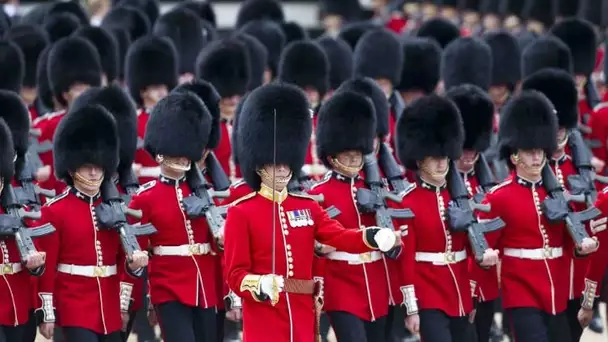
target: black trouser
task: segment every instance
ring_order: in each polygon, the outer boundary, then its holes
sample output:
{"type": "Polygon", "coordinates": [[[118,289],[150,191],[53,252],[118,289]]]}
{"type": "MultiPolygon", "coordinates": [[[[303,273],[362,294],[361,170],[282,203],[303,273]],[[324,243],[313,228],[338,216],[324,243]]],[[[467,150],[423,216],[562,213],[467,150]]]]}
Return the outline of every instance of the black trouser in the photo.
{"type": "Polygon", "coordinates": [[[490,339],[490,332],[494,319],[495,310],[496,304],[494,299],[490,301],[480,302],[477,304],[477,308],[475,318],[475,326],[474,333],[476,336],[476,342],[488,342],[490,339]]]}
{"type": "Polygon", "coordinates": [[[37,323],[36,319],[35,312],[34,310],[31,310],[29,314],[29,318],[27,324],[26,322],[24,334],[22,341],[25,342],[34,342],[36,338],[37,332],[37,323]]]}
{"type": "Polygon", "coordinates": [[[216,319],[217,311],[214,307],[206,309],[198,307],[191,307],[175,301],[160,304],[155,307],[162,333],[165,342],[217,342],[217,326],[216,319]]]}
{"type": "Polygon", "coordinates": [[[505,310],[512,325],[512,334],[517,342],[548,342],[552,340],[551,336],[554,329],[551,328],[564,317],[564,312],[557,315],[551,315],[538,309],[526,307],[524,308],[514,308],[505,310]]]}
{"type": "Polygon", "coordinates": [[[24,335],[26,328],[26,324],[15,326],[0,326],[0,342],[4,342],[23,341],[24,335]]]}
{"type": "Polygon", "coordinates": [[[338,342],[385,342],[385,334],[386,316],[377,319],[373,322],[363,320],[352,314],[341,311],[333,311],[327,313],[336,336],[338,342]]]}
{"type": "Polygon", "coordinates": [[[385,330],[385,338],[386,342],[395,342],[403,340],[406,335],[406,330],[404,325],[404,321],[405,317],[403,308],[399,306],[395,306],[391,305],[388,310],[388,315],[386,319],[385,330]]]}
{"type": "Polygon", "coordinates": [[[576,298],[568,301],[568,304],[566,312],[566,317],[568,324],[570,335],[570,342],[578,342],[582,335],[583,329],[578,320],[578,313],[581,307],[580,298],[576,298]]]}
{"type": "Polygon", "coordinates": [[[420,333],[421,337],[424,342],[468,342],[470,324],[468,321],[468,316],[460,317],[451,317],[440,310],[422,310],[419,312],[420,322],[420,333]]]}
{"type": "Polygon", "coordinates": [[[329,320],[326,313],[324,312],[323,312],[320,317],[320,329],[321,341],[324,342],[328,342],[328,334],[330,329],[330,325],[329,320]]]}
{"type": "Polygon", "coordinates": [[[77,327],[63,327],[62,329],[65,341],[66,342],[122,342],[122,337],[119,330],[115,332],[105,335],[99,334],[92,331],[88,329],[77,327]]]}

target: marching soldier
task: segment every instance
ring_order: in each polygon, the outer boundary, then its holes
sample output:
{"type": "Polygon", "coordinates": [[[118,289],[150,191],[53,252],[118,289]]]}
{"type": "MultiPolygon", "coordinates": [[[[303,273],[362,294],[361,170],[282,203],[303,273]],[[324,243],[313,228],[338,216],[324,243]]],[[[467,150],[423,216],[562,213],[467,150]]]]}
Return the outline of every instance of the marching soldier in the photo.
{"type": "MultiPolygon", "coordinates": [[[[494,107],[488,94],[477,86],[465,84],[453,88],[446,93],[447,98],[451,99],[457,106],[462,118],[464,129],[464,137],[463,153],[456,163],[459,172],[463,178],[468,192],[471,198],[478,194],[483,194],[484,190],[479,182],[476,165],[479,161],[480,155],[489,148],[494,124],[494,107]]],[[[490,341],[490,331],[494,318],[496,303],[499,296],[499,289],[497,269],[495,266],[483,268],[478,265],[475,258],[471,256],[468,260],[468,269],[471,276],[471,293],[477,302],[475,318],[475,328],[478,342],[486,342],[490,341]]]]}
{"type": "MultiPolygon", "coordinates": [[[[61,110],[61,107],[53,97],[49,82],[47,75],[48,58],[52,45],[48,45],[40,54],[36,68],[37,94],[35,102],[35,106],[38,117],[31,121],[35,128],[36,123],[41,120],[39,117],[51,113],[61,110]]],[[[34,114],[30,114],[31,117],[34,114]]]]}
{"type": "Polygon", "coordinates": [[[319,303],[315,302],[321,294],[316,292],[313,277],[314,240],[348,253],[362,253],[377,250],[388,251],[399,245],[394,232],[374,227],[363,229],[345,229],[337,221],[331,220],[319,205],[307,196],[288,193],[286,187],[294,171],[302,167],[312,128],[308,102],[304,93],[294,86],[283,84],[269,84],[250,93],[239,118],[238,150],[239,160],[245,180],[255,192],[236,201],[229,207],[225,229],[225,248],[227,281],[232,291],[243,299],[243,336],[248,341],[313,341],[316,333],[315,314],[319,314],[319,303]],[[267,329],[269,323],[273,328],[267,329]]]}
{"type": "Polygon", "coordinates": [[[100,188],[103,178],[113,176],[118,164],[118,140],[116,124],[111,115],[102,106],[85,106],[69,113],[58,127],[54,144],[55,170],[58,178],[66,182],[70,186],[65,192],[46,203],[42,210],[42,221],[51,223],[57,231],[44,238],[41,243],[47,254],[47,269],[40,279],[38,290],[37,314],[39,318],[41,334],[48,339],[52,338],[55,322],[61,327],[66,340],[93,342],[110,341],[121,341],[120,331],[122,327],[120,305],[120,272],[126,271],[134,275],[147,265],[148,257],[145,252],[137,251],[128,257],[133,261],[128,264],[121,245],[118,231],[99,228],[95,208],[101,203],[100,188]]]}
{"type": "Polygon", "coordinates": [[[10,41],[5,40],[0,42],[0,63],[1,68],[0,71],[5,76],[0,81],[0,89],[12,91],[18,93],[21,91],[25,68],[24,57],[18,45],[10,41]]]}
{"type": "Polygon", "coordinates": [[[500,7],[501,5],[501,1],[485,0],[481,0],[480,11],[482,14],[482,20],[483,32],[486,33],[495,32],[501,29],[502,25],[502,15],[500,7]]]}
{"type": "Polygon", "coordinates": [[[503,21],[502,26],[509,32],[513,34],[518,34],[522,31],[522,27],[523,21],[521,17],[522,12],[524,7],[526,3],[526,0],[501,0],[501,9],[503,17],[503,21]]]}
{"type": "Polygon", "coordinates": [[[234,37],[244,43],[248,51],[249,57],[248,59],[250,64],[250,78],[247,87],[247,91],[251,91],[262,85],[264,82],[264,74],[268,60],[268,53],[265,46],[257,39],[245,33],[239,33],[234,37]]]}
{"type": "Polygon", "coordinates": [[[329,67],[329,87],[324,100],[330,97],[335,90],[338,89],[341,84],[352,77],[353,69],[353,52],[347,43],[342,38],[334,38],[327,36],[323,36],[315,40],[323,50],[328,59],[329,67]]]}
{"type": "MultiPolygon", "coordinates": [[[[406,105],[423,96],[431,94],[436,90],[440,77],[439,73],[441,60],[441,49],[437,43],[433,40],[426,38],[411,37],[402,42],[402,47],[404,58],[400,83],[394,87],[398,92],[406,105]]],[[[398,116],[402,113],[395,113],[398,116]]]]}
{"type": "MultiPolygon", "coordinates": [[[[224,205],[228,205],[237,200],[253,192],[253,191],[242,178],[237,181],[232,183],[229,190],[230,193],[228,198],[224,199],[222,203],[224,205]]],[[[233,122],[232,143],[232,156],[233,162],[240,171],[240,165],[237,152],[238,148],[237,143],[239,142],[236,138],[238,131],[238,120],[244,104],[249,94],[246,94],[241,100],[237,106],[235,110],[234,118],[233,122]]]]}
{"type": "Polygon", "coordinates": [[[416,36],[419,37],[424,37],[434,39],[440,46],[443,49],[451,42],[460,36],[460,31],[458,27],[449,21],[442,18],[432,18],[423,23],[418,30],[416,36]]]}
{"type": "MultiPolygon", "coordinates": [[[[341,212],[336,219],[345,227],[371,226],[375,224],[375,213],[360,214],[355,194],[357,188],[365,188],[364,181],[359,175],[363,167],[363,156],[374,152],[375,126],[375,115],[373,105],[368,98],[353,92],[339,92],[320,107],[317,133],[317,147],[319,156],[331,171],[326,176],[322,181],[314,185],[309,194],[324,196],[323,207],[335,206],[341,212]]],[[[324,309],[331,321],[338,341],[384,341],[389,298],[388,285],[381,253],[377,251],[366,254],[351,254],[334,250],[324,255],[324,309]]]]}
{"type": "Polygon", "coordinates": [[[535,0],[533,1],[526,1],[526,2],[522,9],[522,17],[526,22],[526,29],[530,31],[535,32],[540,35],[545,33],[554,22],[554,9],[555,1],[549,0],[535,0]]]}
{"type": "Polygon", "coordinates": [[[443,51],[440,73],[444,84],[444,90],[448,91],[453,87],[465,84],[471,84],[477,86],[485,91],[489,89],[492,77],[492,51],[488,44],[479,38],[469,37],[460,37],[451,42],[443,51]]]}
{"type": "Polygon", "coordinates": [[[259,40],[266,48],[268,55],[267,64],[264,73],[264,85],[275,79],[278,73],[278,66],[283,49],[285,45],[286,38],[281,28],[277,23],[266,20],[255,20],[249,22],[242,27],[238,32],[247,34],[259,40]]]}
{"type": "Polygon", "coordinates": [[[521,49],[517,40],[512,34],[504,31],[499,31],[486,34],[482,37],[491,49],[492,53],[492,69],[490,86],[488,91],[493,101],[496,112],[498,113],[502,107],[515,92],[520,81],[521,69],[521,49]]]}
{"type": "Polygon", "coordinates": [[[150,116],[150,110],[178,84],[178,62],[176,50],[169,39],[152,36],[146,36],[132,43],[128,49],[125,65],[126,73],[125,77],[128,90],[138,109],[138,149],[136,154],[134,167],[139,178],[140,184],[144,184],[157,178],[160,171],[158,164],[154,159],[143,147],[146,126],[150,116]]]}
{"type": "Polygon", "coordinates": [[[119,65],[118,58],[118,48],[117,43],[113,35],[104,28],[92,26],[86,26],[79,29],[72,34],[76,37],[82,37],[91,43],[96,49],[100,58],[100,60],[102,71],[102,85],[108,85],[114,83],[118,77],[118,69],[119,65]]]}
{"type": "MultiPolygon", "coordinates": [[[[403,196],[402,206],[413,211],[415,218],[402,221],[400,228],[403,242],[403,252],[401,262],[403,304],[406,310],[405,325],[411,332],[419,333],[424,341],[468,341],[469,314],[474,310],[467,261],[468,242],[466,232],[452,232],[448,226],[446,211],[451,199],[446,178],[449,171],[449,160],[457,160],[461,157],[464,138],[463,125],[457,106],[450,100],[433,94],[419,99],[406,108],[397,124],[397,146],[399,157],[405,167],[417,171],[416,183],[403,196]]],[[[493,266],[498,261],[498,252],[489,249],[484,252],[481,266],[493,266]]]]}
{"type": "MultiPolygon", "coordinates": [[[[146,128],[145,148],[160,163],[161,173],[158,179],[143,185],[131,201],[130,208],[142,211],[141,224],[151,223],[158,231],[148,239],[153,255],[149,271],[150,300],[154,307],[164,338],[168,342],[216,342],[216,308],[218,299],[216,287],[216,260],[213,237],[205,218],[190,218],[184,200],[194,193],[187,182],[187,174],[202,157],[208,142],[212,118],[202,101],[193,93],[171,93],[154,106],[146,128]]],[[[147,241],[140,240],[140,245],[148,245],[147,241]]]]}

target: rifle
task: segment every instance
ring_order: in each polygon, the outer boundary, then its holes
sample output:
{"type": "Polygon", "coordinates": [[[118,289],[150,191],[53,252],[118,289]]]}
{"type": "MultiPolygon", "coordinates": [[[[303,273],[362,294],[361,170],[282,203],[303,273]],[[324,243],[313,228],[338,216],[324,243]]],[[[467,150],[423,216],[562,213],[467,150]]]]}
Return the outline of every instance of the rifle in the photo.
{"type": "Polygon", "coordinates": [[[379,146],[378,157],[378,162],[380,169],[386,178],[388,182],[394,193],[398,194],[402,194],[406,192],[412,185],[412,184],[407,181],[403,175],[399,166],[389,148],[387,144],[384,143],[379,146]]]}
{"type": "MultiPolygon", "coordinates": [[[[49,223],[40,226],[28,228],[24,223],[24,219],[28,219],[39,220],[41,217],[40,212],[28,212],[24,210],[22,205],[16,200],[14,190],[10,183],[5,183],[1,198],[2,206],[5,214],[0,214],[0,231],[3,235],[14,236],[22,263],[26,264],[28,256],[37,251],[32,240],[34,238],[45,236],[55,231],[55,228],[49,223]]],[[[41,275],[43,271],[43,266],[34,270],[30,270],[31,274],[37,276],[41,275]]]]}
{"type": "Polygon", "coordinates": [[[225,191],[229,189],[231,183],[228,177],[224,171],[216,156],[213,152],[209,152],[205,160],[205,164],[209,174],[211,178],[211,182],[213,185],[213,189],[220,191],[225,191]]]}
{"type": "MultiPolygon", "coordinates": [[[[392,219],[394,218],[405,219],[413,218],[416,215],[409,209],[393,209],[388,207],[386,203],[386,199],[392,200],[393,202],[402,203],[402,197],[396,195],[385,188],[380,175],[380,171],[375,153],[371,153],[364,157],[364,162],[365,182],[369,189],[363,188],[358,189],[356,195],[358,206],[360,211],[366,213],[375,213],[376,225],[381,228],[395,230],[392,219]]],[[[386,253],[389,258],[396,258],[400,252],[400,247],[386,253]]]]}
{"type": "Polygon", "coordinates": [[[476,203],[481,203],[484,198],[486,193],[493,187],[498,184],[495,180],[494,176],[485,156],[483,154],[479,154],[478,159],[475,163],[474,167],[476,176],[481,190],[476,193],[473,198],[476,203]]]}
{"type": "Polygon", "coordinates": [[[485,212],[490,212],[490,206],[476,203],[470,199],[463,179],[457,170],[455,161],[451,161],[447,180],[448,190],[452,199],[447,211],[450,228],[455,232],[466,232],[476,261],[481,264],[484,253],[489,247],[484,235],[486,233],[495,231],[504,227],[505,223],[502,219],[497,218],[484,222],[480,222],[475,218],[474,211],[477,210],[485,212]]]}
{"type": "Polygon", "coordinates": [[[156,228],[150,223],[132,225],[128,223],[126,215],[128,215],[137,219],[141,219],[142,215],[141,211],[128,208],[122,198],[112,180],[108,179],[103,181],[100,191],[103,202],[95,208],[95,212],[100,228],[110,230],[115,230],[119,232],[122,245],[128,262],[132,262],[132,256],[135,251],[142,250],[137,240],[136,236],[144,236],[153,234],[157,232],[156,228]]]}
{"type": "Polygon", "coordinates": [[[497,134],[492,134],[491,139],[491,147],[486,150],[483,154],[485,158],[492,165],[491,170],[493,170],[495,177],[498,181],[504,181],[509,175],[509,169],[506,163],[502,160],[500,160],[499,153],[498,137],[497,134]]]}
{"type": "MultiPolygon", "coordinates": [[[[304,194],[319,203],[324,203],[324,198],[323,194],[314,195],[306,193],[306,189],[298,179],[292,177],[288,183],[287,188],[289,193],[300,194],[304,194]]],[[[325,210],[329,217],[333,219],[334,218],[341,214],[341,211],[333,205],[325,209],[325,210]]]]}
{"type": "Polygon", "coordinates": [[[591,161],[592,155],[590,150],[585,144],[584,140],[580,131],[574,130],[569,133],[568,144],[571,149],[574,167],[577,169],[577,174],[568,177],[569,190],[574,195],[581,195],[585,196],[585,200],[587,207],[591,207],[594,205],[597,198],[597,192],[594,182],[595,180],[603,184],[608,184],[608,177],[597,175],[594,171],[591,161]]]}
{"type": "Polygon", "coordinates": [[[585,203],[585,197],[581,195],[572,195],[565,191],[558,181],[549,164],[547,162],[542,169],[542,177],[543,185],[547,191],[549,196],[542,202],[542,210],[546,218],[553,223],[565,223],[567,229],[570,235],[577,246],[581,244],[583,239],[589,237],[583,223],[598,217],[601,213],[596,207],[592,206],[583,211],[577,212],[572,212],[569,206],[569,202],[574,202],[585,203]]]}
{"type": "Polygon", "coordinates": [[[40,154],[53,151],[53,143],[48,140],[41,142],[40,143],[38,139],[42,132],[38,129],[30,129],[29,134],[30,135],[29,142],[29,147],[27,153],[33,164],[34,171],[44,166],[42,162],[39,157],[39,153],[40,154]]]}
{"type": "Polygon", "coordinates": [[[33,209],[33,211],[39,211],[41,206],[40,194],[41,195],[48,198],[52,198],[56,196],[56,191],[44,189],[35,184],[35,175],[38,169],[33,159],[38,156],[33,156],[29,151],[24,157],[23,166],[16,176],[16,180],[19,186],[14,188],[14,191],[17,201],[21,204],[33,209]]]}

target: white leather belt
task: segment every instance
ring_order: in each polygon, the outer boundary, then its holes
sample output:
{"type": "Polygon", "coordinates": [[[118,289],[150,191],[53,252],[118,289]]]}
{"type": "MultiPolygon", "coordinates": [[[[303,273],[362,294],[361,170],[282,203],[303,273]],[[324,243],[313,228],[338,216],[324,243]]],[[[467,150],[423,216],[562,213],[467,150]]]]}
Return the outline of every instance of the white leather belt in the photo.
{"type": "Polygon", "coordinates": [[[211,245],[208,243],[204,243],[202,244],[191,244],[176,246],[158,246],[153,248],[153,254],[160,256],[181,256],[204,255],[211,253],[211,245]]]}
{"type": "Polygon", "coordinates": [[[0,264],[0,275],[9,275],[16,274],[22,271],[22,264],[20,263],[8,263],[4,264],[0,264]]]}
{"type": "Polygon", "coordinates": [[[341,261],[345,261],[351,264],[358,264],[371,263],[382,259],[382,254],[378,251],[366,252],[368,253],[354,254],[345,252],[335,251],[336,252],[331,252],[326,255],[326,259],[327,258],[331,260],[341,261]]]}
{"type": "Polygon", "coordinates": [[[57,271],[63,273],[87,277],[96,277],[94,278],[103,277],[109,277],[117,274],[117,265],[97,266],[87,266],[67,264],[58,264],[57,271]]]}
{"type": "Polygon", "coordinates": [[[141,168],[139,171],[139,176],[142,177],[158,177],[160,174],[160,167],[141,167],[141,168]]]}
{"type": "Polygon", "coordinates": [[[552,259],[558,258],[563,255],[563,251],[562,247],[547,247],[549,248],[527,249],[505,248],[503,252],[504,256],[508,256],[523,259],[537,260],[552,259]]]}
{"type": "Polygon", "coordinates": [[[444,265],[458,263],[463,261],[467,259],[467,254],[466,250],[459,250],[461,251],[442,253],[420,252],[416,252],[415,256],[415,260],[419,262],[427,262],[432,263],[435,265],[444,265]]]}

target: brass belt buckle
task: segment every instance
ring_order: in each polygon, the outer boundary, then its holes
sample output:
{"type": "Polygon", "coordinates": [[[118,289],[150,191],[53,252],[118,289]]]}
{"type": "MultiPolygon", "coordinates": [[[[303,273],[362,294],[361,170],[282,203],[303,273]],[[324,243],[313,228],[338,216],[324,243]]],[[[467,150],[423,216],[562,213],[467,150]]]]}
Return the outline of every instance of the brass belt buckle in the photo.
{"type": "Polygon", "coordinates": [[[189,253],[192,255],[200,255],[201,253],[201,246],[198,244],[193,244],[189,246],[189,253]]]}
{"type": "Polygon", "coordinates": [[[95,267],[94,273],[96,277],[103,277],[106,273],[106,266],[97,266],[99,267],[95,267]]]}
{"type": "Polygon", "coordinates": [[[371,252],[365,252],[367,253],[362,253],[359,255],[360,259],[363,263],[366,263],[371,262],[371,252]]]}
{"type": "Polygon", "coordinates": [[[453,252],[446,252],[445,255],[445,262],[446,264],[450,264],[454,262],[455,258],[455,256],[453,252]]]}
{"type": "Polygon", "coordinates": [[[13,265],[11,264],[4,264],[3,266],[2,273],[5,275],[10,275],[14,273],[13,270],[13,265]]]}

